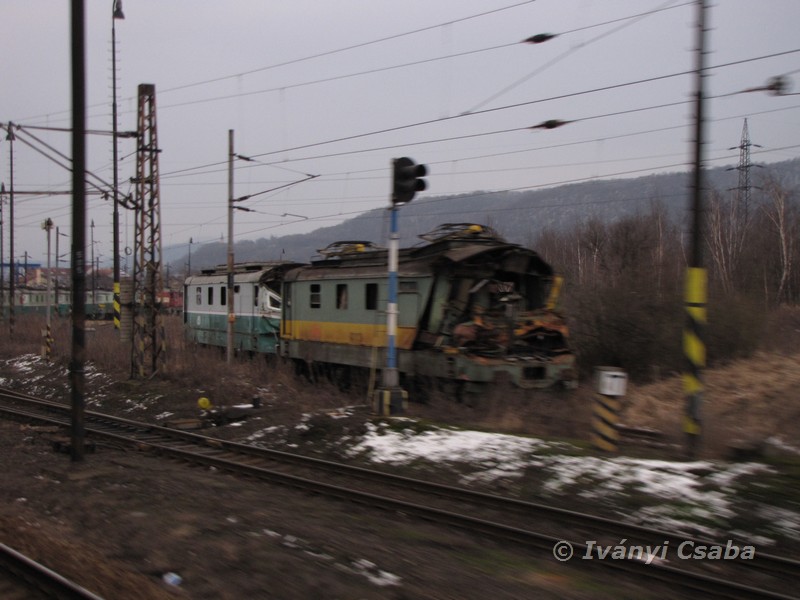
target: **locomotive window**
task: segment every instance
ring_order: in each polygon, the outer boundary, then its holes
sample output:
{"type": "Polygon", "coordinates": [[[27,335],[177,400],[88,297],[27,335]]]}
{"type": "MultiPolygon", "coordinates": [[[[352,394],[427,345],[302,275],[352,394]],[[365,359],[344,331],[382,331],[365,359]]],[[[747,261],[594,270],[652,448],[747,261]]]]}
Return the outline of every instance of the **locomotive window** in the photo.
{"type": "Polygon", "coordinates": [[[321,288],[320,284],[311,284],[310,289],[310,308],[321,308],[321,288]]]}
{"type": "Polygon", "coordinates": [[[220,302],[222,306],[226,306],[227,302],[227,288],[223,286],[223,287],[220,288],[220,302]]]}
{"type": "Polygon", "coordinates": [[[233,289],[234,293],[239,293],[240,291],[240,286],[238,285],[234,285],[233,289]]]}
{"type": "Polygon", "coordinates": [[[368,310],[376,310],[378,303],[378,284],[374,283],[366,284],[365,291],[365,308],[368,310]]]}
{"type": "Polygon", "coordinates": [[[213,305],[214,298],[213,289],[215,289],[211,286],[209,286],[207,292],[208,306],[213,305]]]}
{"type": "Polygon", "coordinates": [[[259,304],[259,289],[258,285],[254,285],[253,288],[253,305],[257,307],[259,304]]]}
{"type": "Polygon", "coordinates": [[[348,293],[347,284],[337,284],[336,289],[336,308],[339,309],[346,310],[348,307],[348,293]]]}
{"type": "Polygon", "coordinates": [[[202,288],[200,287],[196,287],[196,304],[201,306],[202,302],[202,288]]]}

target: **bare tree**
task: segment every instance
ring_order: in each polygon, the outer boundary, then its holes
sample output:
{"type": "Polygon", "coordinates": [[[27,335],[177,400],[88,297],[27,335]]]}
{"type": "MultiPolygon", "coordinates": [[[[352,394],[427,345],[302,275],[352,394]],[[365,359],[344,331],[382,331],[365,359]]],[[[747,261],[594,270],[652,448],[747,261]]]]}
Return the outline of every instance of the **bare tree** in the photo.
{"type": "Polygon", "coordinates": [[[773,227],[779,252],[779,273],[775,300],[779,303],[792,301],[792,294],[790,288],[790,283],[794,274],[798,251],[797,244],[797,239],[800,234],[800,212],[796,203],[792,201],[791,193],[777,181],[773,177],[766,180],[765,189],[768,200],[761,208],[773,227]]]}
{"type": "Polygon", "coordinates": [[[750,226],[749,211],[738,194],[732,198],[728,198],[714,189],[709,200],[708,225],[706,236],[706,241],[715,269],[716,277],[726,295],[732,293],[736,287],[737,275],[740,269],[741,259],[750,226]]]}

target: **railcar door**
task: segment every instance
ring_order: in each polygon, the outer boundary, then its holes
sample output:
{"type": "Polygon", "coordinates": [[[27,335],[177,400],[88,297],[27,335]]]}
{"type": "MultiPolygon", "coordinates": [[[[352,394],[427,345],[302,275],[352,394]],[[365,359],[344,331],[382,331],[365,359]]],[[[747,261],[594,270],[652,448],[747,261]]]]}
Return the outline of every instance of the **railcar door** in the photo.
{"type": "Polygon", "coordinates": [[[292,337],[292,320],[293,322],[292,308],[293,304],[292,297],[293,290],[291,284],[283,284],[282,289],[283,295],[281,305],[281,315],[282,313],[281,324],[282,336],[290,338],[292,337]]]}

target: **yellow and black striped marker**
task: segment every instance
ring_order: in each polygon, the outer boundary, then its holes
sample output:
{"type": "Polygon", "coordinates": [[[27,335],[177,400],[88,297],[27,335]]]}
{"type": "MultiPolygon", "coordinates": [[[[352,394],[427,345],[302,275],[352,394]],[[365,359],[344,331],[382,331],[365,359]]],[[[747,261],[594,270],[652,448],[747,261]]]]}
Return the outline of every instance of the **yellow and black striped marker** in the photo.
{"type": "Polygon", "coordinates": [[[113,283],[113,316],[114,326],[115,330],[119,331],[121,326],[121,306],[120,283],[118,280],[113,283]]]}
{"type": "Polygon", "coordinates": [[[619,431],[617,428],[621,403],[619,399],[612,397],[604,396],[597,394],[595,401],[592,423],[592,444],[598,449],[609,452],[615,452],[618,450],[619,438],[619,431]]]}
{"type": "Polygon", "coordinates": [[[686,270],[685,289],[685,299],[686,323],[683,336],[683,349],[685,358],[686,370],[683,376],[684,388],[686,396],[686,409],[683,421],[683,431],[688,437],[691,454],[698,441],[702,431],[701,410],[703,390],[702,371],[706,364],[706,347],[704,341],[704,331],[707,321],[707,270],[702,268],[690,268],[686,270]]]}
{"type": "Polygon", "coordinates": [[[43,337],[42,356],[45,360],[49,361],[51,357],[52,350],[52,346],[54,341],[52,334],[51,325],[47,324],[45,329],[42,331],[43,337]]]}
{"type": "Polygon", "coordinates": [[[609,452],[617,452],[619,443],[619,432],[618,428],[619,416],[622,406],[621,398],[625,393],[627,382],[627,375],[622,371],[613,367],[598,367],[595,372],[595,380],[596,394],[592,420],[592,429],[591,440],[593,445],[598,449],[609,452]]]}
{"type": "Polygon", "coordinates": [[[408,392],[402,388],[396,387],[394,388],[380,388],[375,390],[373,399],[374,403],[374,413],[379,416],[390,416],[403,414],[407,411],[408,397],[408,392]]]}

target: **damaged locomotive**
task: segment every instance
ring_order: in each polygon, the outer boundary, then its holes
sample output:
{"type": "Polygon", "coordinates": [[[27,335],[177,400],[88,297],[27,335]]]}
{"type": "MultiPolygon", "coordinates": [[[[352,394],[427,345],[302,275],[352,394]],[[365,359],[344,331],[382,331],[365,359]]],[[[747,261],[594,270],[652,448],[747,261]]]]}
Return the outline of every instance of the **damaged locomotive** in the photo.
{"type": "MultiPolygon", "coordinates": [[[[398,264],[398,324],[396,338],[398,369],[408,386],[430,379],[455,385],[459,393],[484,391],[487,384],[505,380],[522,389],[562,387],[573,388],[577,385],[577,374],[566,321],[555,305],[561,281],[551,266],[532,250],[507,242],[488,226],[464,223],[445,224],[420,237],[428,243],[400,250],[398,264]]],[[[386,362],[387,251],[368,242],[350,241],[330,245],[310,264],[289,270],[283,278],[281,327],[279,352],[306,373],[325,372],[347,382],[355,372],[370,372],[372,381],[386,362]]]]}

